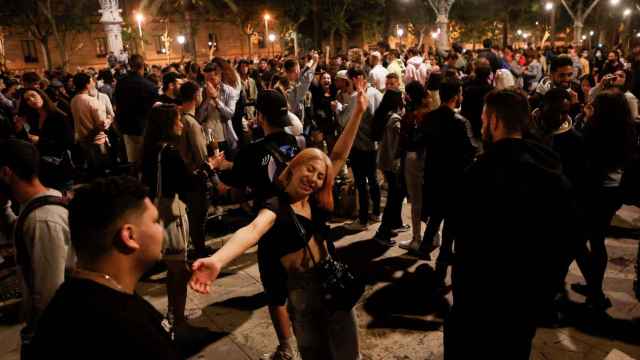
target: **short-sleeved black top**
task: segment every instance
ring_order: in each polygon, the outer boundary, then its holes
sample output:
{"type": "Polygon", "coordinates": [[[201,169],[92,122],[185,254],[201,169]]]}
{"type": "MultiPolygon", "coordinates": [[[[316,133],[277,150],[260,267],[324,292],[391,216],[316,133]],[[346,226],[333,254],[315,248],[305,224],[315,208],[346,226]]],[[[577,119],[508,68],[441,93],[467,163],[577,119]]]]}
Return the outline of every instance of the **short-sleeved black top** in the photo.
{"type": "Polygon", "coordinates": [[[261,278],[270,303],[282,305],[286,302],[287,295],[286,280],[286,271],[279,260],[288,254],[304,249],[307,243],[312,237],[320,244],[326,242],[330,253],[335,253],[333,243],[329,239],[329,227],[327,223],[330,213],[318,207],[314,198],[310,198],[312,219],[296,214],[290,206],[291,202],[288,195],[283,190],[278,190],[278,195],[265,200],[259,208],[272,210],[276,215],[275,223],[271,228],[259,241],[258,253],[261,258],[260,269],[261,278]],[[305,231],[305,240],[301,238],[293,219],[294,214],[305,231]]]}

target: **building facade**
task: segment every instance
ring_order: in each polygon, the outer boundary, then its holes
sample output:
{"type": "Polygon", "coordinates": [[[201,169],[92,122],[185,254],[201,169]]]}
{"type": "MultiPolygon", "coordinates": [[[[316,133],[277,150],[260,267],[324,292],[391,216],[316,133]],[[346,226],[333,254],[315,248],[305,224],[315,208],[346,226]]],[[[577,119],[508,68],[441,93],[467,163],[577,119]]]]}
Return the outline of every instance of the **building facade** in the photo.
{"type": "MultiPolygon", "coordinates": [[[[221,21],[197,21],[195,36],[198,63],[206,62],[210,56],[219,56],[230,59],[238,57],[254,58],[267,57],[280,53],[281,49],[280,39],[276,38],[273,42],[264,39],[264,30],[258,29],[252,38],[251,55],[249,49],[248,38],[237,25],[221,21]]],[[[141,24],[144,44],[140,45],[139,38],[125,39],[124,44],[130,54],[142,52],[148,64],[163,64],[191,60],[192,55],[186,44],[179,44],[179,36],[186,37],[186,27],[183,21],[163,21],[158,18],[141,24]]],[[[42,70],[46,67],[43,48],[38,41],[30,36],[28,32],[21,29],[4,27],[0,36],[0,51],[4,50],[4,61],[7,68],[13,71],[42,70]]],[[[87,67],[102,68],[107,66],[108,44],[109,39],[104,25],[97,22],[92,25],[92,32],[74,34],[71,48],[67,50],[70,55],[67,70],[73,71],[87,67]]],[[[55,40],[49,39],[49,48],[53,67],[60,66],[62,62],[55,40]]]]}

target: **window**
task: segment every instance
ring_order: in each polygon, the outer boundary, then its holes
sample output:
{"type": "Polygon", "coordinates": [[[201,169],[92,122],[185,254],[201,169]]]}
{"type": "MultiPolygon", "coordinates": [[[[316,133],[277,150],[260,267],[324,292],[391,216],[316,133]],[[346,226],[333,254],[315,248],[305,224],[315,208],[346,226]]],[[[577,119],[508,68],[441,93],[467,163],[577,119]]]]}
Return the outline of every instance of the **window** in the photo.
{"type": "Polygon", "coordinates": [[[21,45],[22,43],[22,49],[25,63],[38,63],[38,58],[36,49],[35,42],[34,40],[22,40],[21,45]]]}
{"type": "Polygon", "coordinates": [[[154,38],[155,46],[157,54],[166,54],[167,52],[166,43],[164,37],[164,35],[155,35],[154,38]]]}
{"type": "Polygon", "coordinates": [[[106,57],[106,56],[108,52],[107,47],[107,43],[106,38],[96,38],[96,56],[99,57],[106,57]]]}

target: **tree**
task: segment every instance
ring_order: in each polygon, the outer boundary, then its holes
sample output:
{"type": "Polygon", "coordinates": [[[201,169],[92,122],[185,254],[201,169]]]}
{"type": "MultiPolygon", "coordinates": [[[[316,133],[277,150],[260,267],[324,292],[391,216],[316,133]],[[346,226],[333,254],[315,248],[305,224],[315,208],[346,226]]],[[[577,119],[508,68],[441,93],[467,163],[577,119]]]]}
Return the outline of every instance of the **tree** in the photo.
{"type": "Polygon", "coordinates": [[[22,1],[11,1],[7,2],[0,7],[0,23],[9,27],[21,28],[26,30],[30,36],[36,40],[40,46],[43,54],[43,62],[46,69],[52,69],[50,46],[49,48],[49,39],[53,32],[50,23],[39,10],[36,0],[26,0],[22,1]]]}
{"type": "Polygon", "coordinates": [[[448,50],[450,47],[448,32],[449,15],[451,8],[455,1],[456,0],[426,0],[436,14],[436,24],[439,31],[437,41],[437,47],[442,50],[448,50]]]}
{"type": "Polygon", "coordinates": [[[336,32],[342,34],[344,39],[351,26],[348,24],[347,12],[352,4],[352,0],[327,0],[323,2],[324,23],[323,24],[324,30],[329,33],[329,45],[334,54],[336,52],[335,39],[336,32]]]}
{"type": "Polygon", "coordinates": [[[419,1],[414,8],[411,9],[408,14],[408,19],[412,26],[408,29],[413,36],[418,39],[417,47],[421,48],[424,42],[424,38],[430,25],[434,22],[435,19],[432,14],[428,4],[422,1],[419,1]]]}
{"type": "Polygon", "coordinates": [[[312,10],[312,5],[306,0],[280,0],[276,5],[277,11],[280,15],[279,21],[281,38],[292,38],[294,41],[294,52],[297,57],[298,54],[298,49],[297,40],[299,27],[308,17],[312,10]]]}
{"type": "Polygon", "coordinates": [[[561,0],[562,4],[569,14],[573,21],[574,35],[573,41],[574,45],[578,45],[582,44],[582,30],[583,30],[585,21],[595,7],[601,0],[591,0],[591,4],[584,10],[584,0],[561,0]],[[572,10],[573,6],[575,6],[575,11],[572,10]]]}

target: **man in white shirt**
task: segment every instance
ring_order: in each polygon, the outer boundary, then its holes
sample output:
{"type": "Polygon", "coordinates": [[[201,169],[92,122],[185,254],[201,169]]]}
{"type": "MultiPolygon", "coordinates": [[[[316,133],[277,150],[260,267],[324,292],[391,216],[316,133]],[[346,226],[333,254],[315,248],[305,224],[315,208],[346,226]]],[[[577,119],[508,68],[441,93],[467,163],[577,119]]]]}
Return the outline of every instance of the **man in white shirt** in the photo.
{"type": "Polygon", "coordinates": [[[368,80],[371,85],[375,88],[380,91],[384,91],[386,86],[386,77],[390,71],[383,67],[381,63],[382,57],[380,53],[375,51],[370,54],[370,64],[372,67],[368,75],[368,80]]]}
{"type": "Polygon", "coordinates": [[[14,240],[18,267],[23,287],[23,307],[26,318],[26,327],[21,331],[22,345],[22,359],[27,358],[31,350],[29,346],[37,321],[60,285],[65,280],[65,271],[73,268],[75,264],[75,256],[71,247],[68,223],[68,210],[64,207],[45,200],[44,197],[51,197],[62,203],[61,192],[44,187],[38,177],[39,153],[33,144],[19,140],[12,139],[0,143],[0,226],[5,236],[14,240]],[[12,211],[10,197],[20,204],[20,215],[18,216],[12,211]],[[35,206],[35,201],[44,201],[39,206],[35,206]]]}

